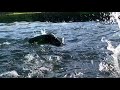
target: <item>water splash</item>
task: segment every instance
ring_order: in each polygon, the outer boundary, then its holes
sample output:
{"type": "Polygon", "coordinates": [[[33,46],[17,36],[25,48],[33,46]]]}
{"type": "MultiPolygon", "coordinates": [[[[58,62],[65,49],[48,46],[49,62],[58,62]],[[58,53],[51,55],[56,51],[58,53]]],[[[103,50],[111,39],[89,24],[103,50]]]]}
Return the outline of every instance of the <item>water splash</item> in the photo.
{"type": "Polygon", "coordinates": [[[49,73],[52,73],[50,72],[54,69],[53,68],[52,64],[48,63],[41,59],[44,59],[40,57],[36,54],[32,54],[34,53],[25,55],[24,59],[25,57],[25,59],[23,67],[24,67],[23,70],[27,70],[30,71],[27,76],[24,77],[31,78],[43,78],[48,76],[45,76],[49,73]]]}
{"type": "Polygon", "coordinates": [[[41,30],[41,34],[43,35],[46,34],[45,28],[44,30],[41,30]]]}
{"type": "Polygon", "coordinates": [[[112,12],[110,16],[111,16],[110,21],[116,22],[118,24],[119,30],[120,28],[120,12],[112,12]]]}
{"type": "Polygon", "coordinates": [[[83,78],[84,74],[82,72],[78,72],[77,71],[73,72],[69,74],[65,74],[64,77],[65,78],[83,78]]]}
{"type": "Polygon", "coordinates": [[[34,59],[34,56],[30,54],[28,54],[24,57],[29,61],[30,61],[34,59]]]}
{"type": "Polygon", "coordinates": [[[62,43],[65,44],[65,38],[63,36],[62,41],[62,43]]]}
{"type": "MultiPolygon", "coordinates": [[[[106,39],[105,38],[104,36],[101,40],[102,42],[106,42],[108,44],[107,49],[108,50],[113,52],[113,54],[111,55],[113,59],[112,58],[112,62],[114,67],[113,67],[112,66],[111,64],[108,64],[103,62],[99,64],[99,70],[102,71],[112,71],[113,69],[114,68],[114,70],[118,73],[116,74],[120,75],[120,69],[119,64],[119,60],[120,56],[119,58],[120,54],[120,46],[119,44],[116,48],[114,47],[113,46],[111,42],[112,41],[110,41],[106,39]],[[113,68],[111,70],[111,67],[113,68]]],[[[109,61],[111,60],[110,58],[109,61]]]]}
{"type": "MultiPolygon", "coordinates": [[[[110,67],[111,69],[111,65],[103,62],[102,61],[99,65],[99,71],[113,71],[113,69],[114,67],[115,73],[116,71],[119,76],[120,74],[120,68],[119,64],[120,54],[120,44],[116,47],[113,46],[111,41],[108,40],[104,37],[102,37],[101,41],[104,42],[108,43],[107,44],[107,50],[111,51],[113,54],[111,55],[112,57],[112,59],[111,58],[110,59],[108,55],[107,59],[108,57],[110,62],[112,60],[112,62],[113,66],[111,70],[110,67]]],[[[111,16],[110,21],[114,23],[117,23],[120,30],[120,22],[119,18],[120,16],[120,12],[112,12],[110,16],[111,16]]]]}

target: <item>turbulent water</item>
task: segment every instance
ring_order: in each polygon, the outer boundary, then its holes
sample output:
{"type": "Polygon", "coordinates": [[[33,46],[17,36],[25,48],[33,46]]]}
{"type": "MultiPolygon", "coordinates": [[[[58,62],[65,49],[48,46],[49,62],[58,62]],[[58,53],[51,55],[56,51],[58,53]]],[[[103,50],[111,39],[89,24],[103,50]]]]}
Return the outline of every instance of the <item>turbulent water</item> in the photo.
{"type": "MultiPolygon", "coordinates": [[[[102,78],[119,77],[119,75],[116,70],[116,68],[114,65],[114,57],[117,57],[119,52],[117,52],[117,56],[115,56],[111,50],[109,49],[110,45],[114,47],[117,47],[120,43],[120,31],[118,26],[116,23],[110,24],[112,23],[99,22],[92,21],[88,22],[70,22],[68,23],[64,22],[60,23],[42,22],[24,22],[4,23],[0,23],[0,77],[3,78],[57,78],[102,78]],[[28,42],[29,38],[31,38],[42,34],[41,32],[42,30],[53,33],[57,36],[60,37],[64,37],[65,43],[65,45],[60,47],[56,47],[51,45],[30,45],[28,42]]],[[[119,58],[116,59],[119,61],[119,58]]]]}

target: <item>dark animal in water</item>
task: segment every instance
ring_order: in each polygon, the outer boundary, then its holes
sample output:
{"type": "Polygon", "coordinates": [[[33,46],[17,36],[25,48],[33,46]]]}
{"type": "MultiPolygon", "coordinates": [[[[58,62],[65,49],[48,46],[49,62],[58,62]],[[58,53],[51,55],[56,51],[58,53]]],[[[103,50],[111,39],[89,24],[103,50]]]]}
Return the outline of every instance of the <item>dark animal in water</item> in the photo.
{"type": "Polygon", "coordinates": [[[50,44],[58,47],[63,45],[64,43],[64,38],[61,38],[57,37],[53,34],[49,33],[50,34],[39,35],[41,36],[34,37],[30,39],[29,40],[28,42],[32,44],[36,43],[39,44],[50,44]]]}

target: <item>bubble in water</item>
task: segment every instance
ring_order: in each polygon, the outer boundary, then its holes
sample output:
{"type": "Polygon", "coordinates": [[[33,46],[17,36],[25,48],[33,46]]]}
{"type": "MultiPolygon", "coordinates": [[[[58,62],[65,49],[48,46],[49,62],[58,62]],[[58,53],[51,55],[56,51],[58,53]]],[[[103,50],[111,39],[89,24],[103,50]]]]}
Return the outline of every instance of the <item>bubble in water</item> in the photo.
{"type": "Polygon", "coordinates": [[[95,20],[98,22],[101,20],[97,19],[95,20]]]}

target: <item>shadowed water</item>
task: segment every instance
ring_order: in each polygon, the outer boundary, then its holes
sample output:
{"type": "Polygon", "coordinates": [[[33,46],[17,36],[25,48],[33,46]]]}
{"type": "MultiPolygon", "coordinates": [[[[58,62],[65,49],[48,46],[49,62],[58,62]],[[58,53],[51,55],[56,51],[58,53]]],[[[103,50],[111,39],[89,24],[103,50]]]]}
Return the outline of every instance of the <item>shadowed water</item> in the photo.
{"type": "Polygon", "coordinates": [[[100,70],[100,66],[103,61],[110,58],[110,57],[112,53],[108,50],[107,49],[107,43],[100,40],[104,37],[105,37],[111,41],[113,45],[113,46],[117,46],[119,44],[120,40],[120,32],[118,27],[117,24],[112,24],[101,22],[96,22],[93,21],[89,22],[78,22],[64,23],[66,22],[61,23],[41,22],[24,22],[4,23],[0,23],[0,77],[4,77],[6,78],[10,77],[15,78],[13,77],[32,78],[49,78],[53,77],[62,78],[98,78],[103,77],[101,78],[110,77],[117,77],[110,71],[104,71],[100,70]],[[61,47],[57,47],[49,45],[31,45],[28,43],[28,39],[35,36],[41,35],[41,30],[45,30],[47,32],[51,32],[55,34],[56,36],[60,37],[64,37],[65,41],[65,45],[61,47]]]}

